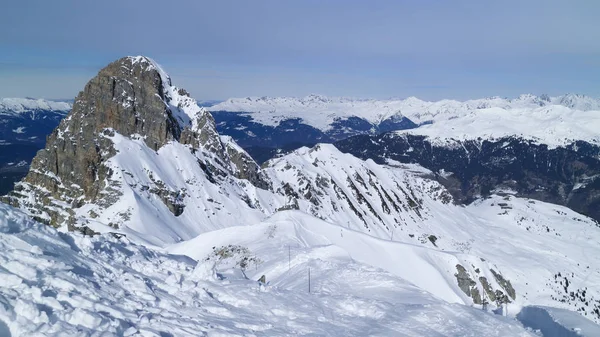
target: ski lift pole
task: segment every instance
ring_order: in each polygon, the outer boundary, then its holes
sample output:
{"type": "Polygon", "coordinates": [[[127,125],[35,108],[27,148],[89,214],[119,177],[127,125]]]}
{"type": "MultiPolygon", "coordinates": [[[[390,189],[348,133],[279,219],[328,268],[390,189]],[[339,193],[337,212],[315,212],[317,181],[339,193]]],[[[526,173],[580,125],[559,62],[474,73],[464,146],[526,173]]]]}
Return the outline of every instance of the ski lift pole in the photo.
{"type": "Polygon", "coordinates": [[[311,282],[310,267],[308,269],[308,292],[311,293],[311,282]]]}

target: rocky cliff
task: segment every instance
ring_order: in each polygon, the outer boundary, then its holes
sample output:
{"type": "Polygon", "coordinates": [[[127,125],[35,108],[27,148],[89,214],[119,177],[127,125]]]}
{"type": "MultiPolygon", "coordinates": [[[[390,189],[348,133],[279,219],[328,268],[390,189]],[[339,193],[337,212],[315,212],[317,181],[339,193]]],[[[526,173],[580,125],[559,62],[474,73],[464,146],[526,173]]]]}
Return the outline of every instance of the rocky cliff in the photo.
{"type": "Polygon", "coordinates": [[[600,221],[600,146],[583,141],[577,141],[565,146],[552,147],[515,136],[492,139],[457,140],[451,139],[444,143],[419,135],[389,133],[376,136],[358,136],[335,143],[340,150],[364,159],[372,159],[380,163],[416,163],[437,173],[435,178],[448,189],[456,200],[462,203],[469,203],[478,198],[504,191],[509,191],[519,196],[567,206],[572,209],[600,221]]]}
{"type": "MultiPolygon", "coordinates": [[[[46,147],[38,152],[26,177],[16,186],[15,191],[3,200],[29,210],[37,219],[53,225],[75,222],[73,210],[88,202],[97,201],[107,207],[116,201],[119,193],[116,188],[119,182],[111,182],[112,170],[105,162],[117,153],[111,137],[115,134],[138,137],[151,149],[156,151],[169,142],[180,142],[202,152],[205,158],[217,158],[217,162],[207,160],[205,165],[215,175],[225,176],[229,174],[249,179],[251,183],[261,186],[267,185],[258,172],[258,165],[246,154],[222,141],[216,130],[212,116],[204,109],[199,107],[185,90],[172,86],[169,76],[151,59],[144,57],[125,57],[110,64],[89,81],[75,99],[72,110],[48,138],[46,147]]],[[[163,195],[167,192],[156,192],[163,195]]]]}

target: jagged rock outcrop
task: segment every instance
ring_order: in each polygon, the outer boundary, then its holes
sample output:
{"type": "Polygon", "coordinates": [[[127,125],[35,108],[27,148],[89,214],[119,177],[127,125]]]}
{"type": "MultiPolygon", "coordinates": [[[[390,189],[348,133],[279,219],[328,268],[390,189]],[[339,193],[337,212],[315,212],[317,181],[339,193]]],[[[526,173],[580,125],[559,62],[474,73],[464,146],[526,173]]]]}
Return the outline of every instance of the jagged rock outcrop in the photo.
{"type": "MultiPolygon", "coordinates": [[[[222,140],[216,130],[214,120],[208,111],[198,106],[185,90],[172,86],[170,78],[156,63],[149,58],[138,56],[119,59],[101,70],[76,97],[71,111],[47,139],[46,147],[38,152],[26,177],[4,201],[27,210],[40,221],[57,226],[64,223],[73,224],[73,210],[89,202],[96,202],[107,207],[117,201],[121,182],[110,180],[114,172],[105,162],[116,154],[113,137],[118,134],[128,137],[138,137],[151,149],[156,151],[169,142],[178,141],[203,153],[202,158],[219,160],[206,160],[199,165],[210,166],[211,174],[226,176],[230,174],[266,189],[269,185],[260,174],[258,165],[240,148],[222,140]]],[[[174,214],[181,214],[184,210],[177,201],[181,191],[162,190],[158,184],[152,189],[174,214]]]]}
{"type": "Polygon", "coordinates": [[[449,140],[445,143],[437,142],[429,137],[417,135],[387,133],[375,136],[357,136],[335,143],[338,149],[364,159],[372,159],[380,163],[386,163],[391,160],[403,163],[416,163],[437,173],[436,179],[443,184],[458,202],[469,203],[481,196],[488,196],[495,191],[510,190],[516,192],[518,196],[530,198],[566,206],[576,211],[600,221],[600,147],[584,141],[577,141],[565,146],[552,147],[515,136],[504,137],[499,139],[449,140]]]}

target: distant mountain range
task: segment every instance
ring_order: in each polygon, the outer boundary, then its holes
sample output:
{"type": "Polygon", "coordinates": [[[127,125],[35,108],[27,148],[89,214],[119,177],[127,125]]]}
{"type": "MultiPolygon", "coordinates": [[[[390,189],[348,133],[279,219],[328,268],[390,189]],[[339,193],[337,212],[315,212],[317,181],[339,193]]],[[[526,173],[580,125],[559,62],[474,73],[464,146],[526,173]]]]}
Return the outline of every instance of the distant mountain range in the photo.
{"type": "Polygon", "coordinates": [[[415,97],[411,97],[404,99],[387,99],[383,100],[340,97],[330,97],[319,95],[310,95],[303,98],[285,97],[258,97],[232,98],[210,107],[209,111],[218,111],[243,112],[252,116],[253,120],[262,124],[275,126],[284,120],[292,118],[302,118],[303,122],[325,132],[335,120],[356,117],[363,119],[376,126],[389,118],[400,115],[409,118],[415,123],[420,124],[459,116],[471,111],[490,108],[500,108],[505,110],[520,109],[533,109],[546,106],[557,105],[580,111],[600,110],[600,99],[593,98],[585,95],[569,94],[553,97],[545,95],[537,96],[529,94],[525,94],[513,99],[493,97],[463,101],[451,100],[446,99],[432,102],[421,100],[415,97]]]}
{"type": "MultiPolygon", "coordinates": [[[[600,109],[600,99],[582,95],[570,94],[553,97],[545,95],[538,96],[526,94],[513,99],[494,97],[464,101],[448,100],[429,102],[415,98],[379,100],[310,95],[303,98],[279,97],[260,97],[234,98],[223,101],[212,100],[198,101],[199,106],[208,107],[216,120],[218,132],[231,136],[255,158],[261,163],[279,153],[323,142],[334,142],[356,135],[366,134],[375,135],[390,131],[409,130],[405,133],[424,135],[444,143],[452,139],[496,138],[515,135],[553,146],[564,144],[576,139],[598,143],[599,120],[595,111],[600,109]]],[[[40,148],[47,134],[58,125],[58,121],[71,109],[72,100],[57,101],[25,98],[2,98],[0,102],[0,130],[4,136],[0,137],[0,144],[17,146],[21,148],[17,153],[20,160],[16,161],[11,158],[0,158],[0,172],[6,172],[9,165],[31,160],[32,152],[40,148]]]]}
{"type": "Polygon", "coordinates": [[[71,102],[60,102],[40,99],[20,98],[0,98],[0,194],[4,194],[13,188],[13,183],[21,179],[27,172],[31,161],[36,152],[45,146],[46,138],[72,108],[71,102]]]}
{"type": "Polygon", "coordinates": [[[516,134],[529,138],[538,139],[543,143],[562,144],[570,140],[579,139],[598,141],[598,115],[595,111],[600,110],[600,99],[571,94],[556,97],[528,95],[512,99],[494,97],[464,101],[448,100],[429,102],[414,98],[381,100],[332,97],[313,95],[302,98],[276,97],[246,98],[234,98],[209,107],[217,120],[219,131],[230,134],[243,145],[258,146],[270,141],[279,146],[294,142],[303,137],[294,133],[299,132],[311,141],[336,141],[358,134],[377,134],[390,131],[412,129],[429,124],[433,126],[418,129],[411,132],[439,138],[499,137],[516,134]],[[261,133],[268,130],[271,135],[275,131],[283,134],[275,140],[265,140],[261,133]]]}

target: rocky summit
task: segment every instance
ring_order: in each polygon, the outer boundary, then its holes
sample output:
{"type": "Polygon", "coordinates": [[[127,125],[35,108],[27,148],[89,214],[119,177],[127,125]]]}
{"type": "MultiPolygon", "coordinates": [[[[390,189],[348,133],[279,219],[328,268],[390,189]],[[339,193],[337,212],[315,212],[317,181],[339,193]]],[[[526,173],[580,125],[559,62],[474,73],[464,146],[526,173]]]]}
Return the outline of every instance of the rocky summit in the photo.
{"type": "Polygon", "coordinates": [[[213,118],[205,109],[199,108],[186,91],[172,86],[170,78],[151,58],[138,56],[121,58],[102,69],[84,88],[75,99],[72,110],[48,138],[46,147],[38,152],[27,175],[4,200],[11,204],[28,210],[38,220],[56,226],[63,223],[74,224],[73,210],[89,202],[98,202],[106,206],[116,202],[118,192],[110,178],[114,172],[104,163],[117,153],[110,137],[116,133],[132,137],[140,137],[149,148],[157,150],[169,142],[179,142],[203,149],[215,161],[206,166],[222,175],[231,174],[245,178],[256,184],[264,184],[257,172],[259,168],[248,155],[223,142],[216,131],[213,118]]]}

